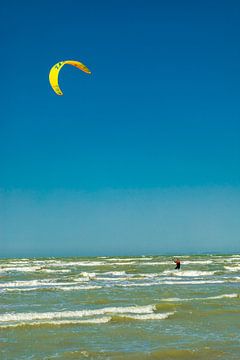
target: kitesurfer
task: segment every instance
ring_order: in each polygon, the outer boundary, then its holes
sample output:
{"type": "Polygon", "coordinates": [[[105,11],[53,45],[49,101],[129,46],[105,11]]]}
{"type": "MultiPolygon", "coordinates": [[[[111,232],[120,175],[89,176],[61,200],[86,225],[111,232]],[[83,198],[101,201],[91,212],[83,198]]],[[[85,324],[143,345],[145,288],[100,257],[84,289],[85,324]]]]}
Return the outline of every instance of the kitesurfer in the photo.
{"type": "Polygon", "coordinates": [[[178,258],[173,260],[174,261],[176,265],[175,269],[180,269],[180,265],[181,265],[180,261],[178,258]]]}

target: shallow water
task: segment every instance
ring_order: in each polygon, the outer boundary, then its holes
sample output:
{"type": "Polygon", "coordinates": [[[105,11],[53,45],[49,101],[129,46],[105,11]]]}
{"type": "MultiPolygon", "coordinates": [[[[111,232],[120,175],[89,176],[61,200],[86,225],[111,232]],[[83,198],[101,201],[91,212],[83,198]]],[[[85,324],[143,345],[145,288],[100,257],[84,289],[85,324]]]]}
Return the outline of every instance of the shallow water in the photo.
{"type": "Polygon", "coordinates": [[[175,270],[171,257],[163,256],[72,258],[8,259],[0,259],[0,359],[7,359],[180,359],[228,359],[239,359],[240,345],[239,307],[240,299],[240,255],[205,255],[203,256],[181,256],[182,266],[179,271],[175,270]]]}

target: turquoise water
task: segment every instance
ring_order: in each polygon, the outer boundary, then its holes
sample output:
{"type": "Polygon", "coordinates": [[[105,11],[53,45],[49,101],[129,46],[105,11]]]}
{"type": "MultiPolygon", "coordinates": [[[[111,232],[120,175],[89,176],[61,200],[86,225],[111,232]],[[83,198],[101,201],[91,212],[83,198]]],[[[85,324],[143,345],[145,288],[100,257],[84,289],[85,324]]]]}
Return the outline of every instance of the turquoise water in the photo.
{"type": "Polygon", "coordinates": [[[202,256],[181,256],[182,268],[175,271],[171,256],[68,258],[0,259],[0,359],[156,359],[223,359],[227,360],[239,359],[240,349],[240,287],[240,255],[206,255],[202,256]]]}

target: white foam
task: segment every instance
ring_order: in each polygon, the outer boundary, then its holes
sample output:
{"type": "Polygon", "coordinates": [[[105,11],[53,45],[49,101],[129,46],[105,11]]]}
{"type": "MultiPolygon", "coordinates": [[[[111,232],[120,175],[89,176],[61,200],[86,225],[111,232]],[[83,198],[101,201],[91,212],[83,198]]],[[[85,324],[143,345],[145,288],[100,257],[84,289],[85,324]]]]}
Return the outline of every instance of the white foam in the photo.
{"type": "Polygon", "coordinates": [[[239,261],[240,259],[239,257],[236,256],[234,257],[229,258],[223,260],[227,262],[232,262],[239,261]]]}
{"type": "Polygon", "coordinates": [[[163,320],[168,318],[169,316],[174,315],[175,312],[171,312],[167,313],[155,313],[149,314],[137,315],[133,315],[128,316],[126,317],[134,319],[139,320],[163,320]]]}
{"type": "Polygon", "coordinates": [[[154,258],[150,257],[134,257],[130,258],[108,258],[107,260],[110,262],[130,262],[135,261],[133,262],[140,261],[144,261],[142,262],[149,261],[150,261],[154,258]]]}
{"type": "Polygon", "coordinates": [[[14,265],[25,264],[34,263],[31,261],[26,259],[22,259],[20,260],[11,260],[8,262],[6,263],[5,261],[5,264],[9,264],[10,266],[14,265]]]}
{"type": "MultiPolygon", "coordinates": [[[[61,320],[50,320],[52,319],[43,320],[31,321],[33,320],[27,321],[22,321],[15,323],[9,323],[1,324],[0,322],[0,328],[12,328],[24,326],[33,326],[48,325],[52,326],[54,325],[59,326],[63,325],[94,324],[102,324],[110,322],[113,318],[110,316],[104,316],[96,318],[80,319],[75,320],[71,319],[61,320]]],[[[166,319],[170,316],[175,314],[175,312],[170,312],[168,313],[152,313],[148,314],[124,315],[120,315],[120,318],[127,318],[137,320],[162,320],[166,319]]]]}
{"type": "Polygon", "coordinates": [[[187,271],[180,270],[176,271],[168,270],[167,270],[162,273],[164,275],[170,275],[180,277],[189,277],[210,276],[215,274],[217,272],[215,271],[202,271],[186,270],[187,271]]]}
{"type": "Polygon", "coordinates": [[[139,283],[123,284],[117,284],[117,286],[122,287],[146,287],[151,286],[158,285],[161,283],[157,282],[148,283],[144,282],[146,283],[139,283]]]}
{"type": "Polygon", "coordinates": [[[114,266],[115,265],[120,266],[125,265],[129,265],[136,264],[136,261],[129,261],[127,262],[109,262],[108,265],[113,265],[114,266]]]}
{"type": "Polygon", "coordinates": [[[237,294],[223,294],[221,295],[210,297],[206,298],[209,299],[215,299],[230,298],[236,298],[240,296],[237,294]]]}
{"type": "Polygon", "coordinates": [[[28,280],[10,282],[2,283],[0,283],[0,288],[8,289],[11,288],[22,288],[41,287],[39,288],[48,287],[58,287],[63,286],[76,285],[76,282],[54,282],[54,279],[45,279],[41,280],[34,280],[26,281],[28,280]]]}
{"type": "Polygon", "coordinates": [[[172,302],[187,301],[192,300],[194,299],[189,299],[175,298],[163,298],[165,299],[160,299],[161,301],[168,302],[172,302]]]}
{"type": "Polygon", "coordinates": [[[52,283],[48,284],[42,285],[41,286],[21,287],[12,287],[4,289],[5,291],[10,292],[25,292],[36,291],[44,288],[46,290],[65,291],[69,291],[88,290],[100,289],[103,287],[99,285],[78,285],[70,286],[67,284],[63,283],[59,284],[60,283],[56,283],[50,284],[52,283]]]}
{"type": "Polygon", "coordinates": [[[240,265],[239,264],[235,266],[224,266],[225,269],[231,272],[235,272],[240,271],[240,265]]]}
{"type": "Polygon", "coordinates": [[[80,275],[87,278],[87,279],[91,280],[96,278],[96,273],[85,272],[81,272],[80,275]]]}
{"type": "Polygon", "coordinates": [[[110,272],[106,272],[102,273],[102,275],[106,275],[121,276],[126,276],[126,272],[124,271],[108,271],[110,272]]]}
{"type": "Polygon", "coordinates": [[[85,286],[63,286],[65,287],[61,286],[56,288],[56,290],[69,291],[86,290],[91,290],[98,289],[102,288],[102,286],[92,285],[87,285],[85,286]]]}
{"type": "Polygon", "coordinates": [[[1,271],[8,272],[36,272],[34,271],[39,270],[39,267],[33,266],[25,267],[27,266],[21,266],[15,267],[17,266],[13,267],[8,266],[3,268],[2,267],[1,271]]]}
{"type": "Polygon", "coordinates": [[[111,321],[111,317],[100,317],[102,318],[97,318],[81,320],[63,320],[51,321],[53,320],[47,321],[39,321],[23,322],[12,324],[10,324],[0,325],[0,328],[11,328],[29,325],[33,326],[46,325],[57,325],[55,326],[78,324],[99,324],[106,323],[110,321],[111,321]]]}
{"type": "Polygon", "coordinates": [[[146,283],[148,282],[142,283],[116,284],[116,286],[123,287],[144,287],[160,285],[189,285],[208,284],[212,284],[228,282],[233,282],[230,280],[231,281],[217,280],[181,280],[176,279],[172,280],[163,280],[152,282],[146,283]]]}
{"type": "Polygon", "coordinates": [[[132,257],[134,258],[108,258],[107,260],[110,262],[129,262],[129,261],[131,262],[136,260],[136,258],[132,257]]]}
{"type": "Polygon", "coordinates": [[[127,281],[131,280],[131,277],[97,277],[97,280],[107,282],[116,282],[127,281]]]}
{"type": "Polygon", "coordinates": [[[151,266],[160,265],[169,265],[170,262],[168,261],[156,261],[158,262],[154,261],[150,261],[152,262],[145,262],[138,265],[145,265],[143,266],[147,265],[151,266]]]}
{"type": "Polygon", "coordinates": [[[36,270],[46,273],[69,273],[72,271],[69,269],[43,269],[41,268],[36,270]]]}
{"type": "Polygon", "coordinates": [[[211,300],[227,298],[237,298],[240,296],[236,293],[232,293],[234,294],[225,294],[214,296],[206,297],[198,298],[200,297],[194,298],[169,298],[161,299],[161,301],[168,302],[178,302],[187,301],[204,300],[211,300]]]}
{"type": "Polygon", "coordinates": [[[152,278],[159,277],[160,274],[158,273],[138,273],[140,274],[136,274],[141,278],[152,278]]]}
{"type": "Polygon", "coordinates": [[[74,282],[81,283],[85,283],[90,281],[90,278],[86,276],[84,277],[76,278],[76,277],[72,279],[74,282]]]}
{"type": "Polygon", "coordinates": [[[8,313],[0,315],[0,322],[23,321],[47,320],[51,320],[68,318],[80,318],[88,316],[92,316],[110,314],[148,314],[152,313],[156,306],[152,305],[147,305],[145,306],[140,306],[118,307],[109,307],[97,309],[91,309],[76,311],[69,311],[51,312],[39,313],[35,312],[25,313],[8,313]]]}
{"type": "Polygon", "coordinates": [[[39,287],[31,287],[27,288],[10,288],[4,289],[4,291],[9,292],[27,292],[39,290],[39,287]]]}
{"type": "MultiPolygon", "coordinates": [[[[182,260],[181,263],[182,264],[186,265],[191,264],[210,264],[214,261],[210,260],[198,260],[194,261],[186,260],[187,261],[182,260]]],[[[173,263],[173,261],[171,260],[167,261],[157,261],[145,262],[138,265],[168,265],[173,263]]]]}
{"type": "Polygon", "coordinates": [[[189,261],[191,260],[183,261],[185,260],[181,261],[181,263],[185,265],[192,264],[212,264],[213,262],[213,260],[195,260],[189,261]]]}
{"type": "MultiPolygon", "coordinates": [[[[28,280],[17,281],[2,283],[0,283],[0,288],[8,288],[23,287],[40,286],[49,286],[51,280],[45,279],[47,280],[34,280],[26,281],[28,280]]],[[[53,283],[52,281],[51,285],[55,284],[59,284],[57,283],[53,283]]]]}
{"type": "Polygon", "coordinates": [[[108,265],[108,263],[100,261],[83,261],[61,262],[59,262],[61,261],[53,263],[47,265],[53,267],[75,267],[79,266],[86,267],[90,267],[103,266],[108,265]]]}
{"type": "Polygon", "coordinates": [[[185,281],[179,280],[181,281],[164,281],[159,283],[164,284],[173,285],[179,285],[184,284],[186,285],[209,284],[223,283],[226,281],[222,280],[193,280],[185,281]]]}

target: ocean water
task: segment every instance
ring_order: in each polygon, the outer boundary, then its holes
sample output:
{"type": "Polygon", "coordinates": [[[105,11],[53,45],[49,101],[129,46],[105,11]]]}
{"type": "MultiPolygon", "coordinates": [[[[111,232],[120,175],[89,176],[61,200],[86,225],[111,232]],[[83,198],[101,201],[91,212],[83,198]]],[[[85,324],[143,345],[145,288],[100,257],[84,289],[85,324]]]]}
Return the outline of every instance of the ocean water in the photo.
{"type": "Polygon", "coordinates": [[[106,257],[82,258],[78,257],[62,258],[0,259],[0,359],[37,359],[41,360],[48,359],[137,359],[187,359],[209,360],[222,359],[227,360],[240,359],[240,255],[214,255],[194,256],[181,256],[182,265],[180,270],[176,270],[170,256],[106,257]]]}

